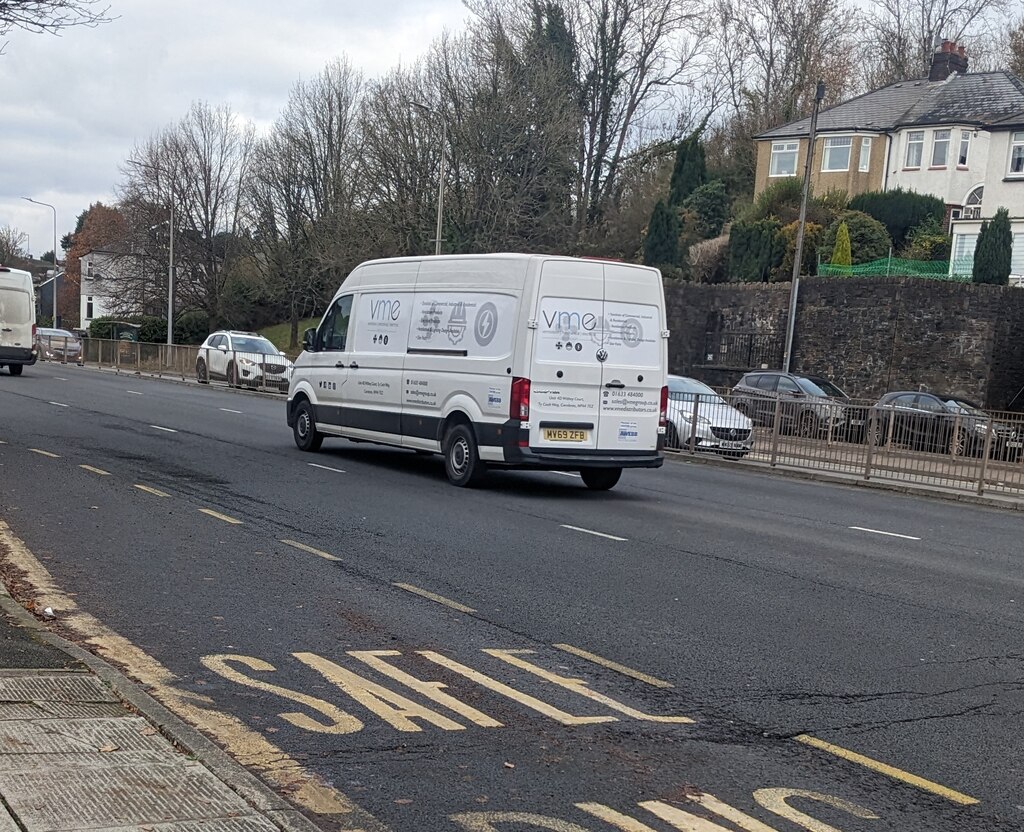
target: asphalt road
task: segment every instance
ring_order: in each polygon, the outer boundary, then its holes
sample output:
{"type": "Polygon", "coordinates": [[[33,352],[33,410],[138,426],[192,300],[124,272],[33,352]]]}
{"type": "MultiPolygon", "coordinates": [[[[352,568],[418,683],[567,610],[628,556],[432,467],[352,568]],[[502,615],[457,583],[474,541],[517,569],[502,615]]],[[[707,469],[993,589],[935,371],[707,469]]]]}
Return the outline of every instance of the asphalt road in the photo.
{"type": "Polygon", "coordinates": [[[284,419],[284,400],[43,364],[17,378],[0,375],[0,514],[79,605],[174,672],[182,689],[202,693],[396,830],[754,830],[1017,830],[1024,826],[1022,529],[1020,517],[997,511],[673,461],[658,471],[629,472],[610,494],[591,494],[571,475],[501,471],[482,490],[458,490],[446,484],[440,460],[396,450],[329,440],[317,456],[297,452],[284,419]],[[687,801],[706,792],[750,817],[734,817],[687,801]]]}

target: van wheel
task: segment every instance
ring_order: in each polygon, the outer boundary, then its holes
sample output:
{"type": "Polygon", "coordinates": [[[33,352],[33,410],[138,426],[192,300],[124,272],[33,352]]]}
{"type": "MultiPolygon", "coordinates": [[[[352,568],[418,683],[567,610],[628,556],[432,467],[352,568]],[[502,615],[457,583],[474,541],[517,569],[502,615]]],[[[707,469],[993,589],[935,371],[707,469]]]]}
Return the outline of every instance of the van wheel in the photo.
{"type": "Polygon", "coordinates": [[[320,450],[324,436],[317,430],[312,405],[307,401],[301,401],[296,409],[293,433],[295,442],[298,448],[303,451],[314,452],[320,450]]]}
{"type": "Polygon", "coordinates": [[[471,487],[479,484],[486,473],[486,465],[479,458],[477,443],[471,427],[464,424],[456,424],[446,433],[443,445],[446,475],[452,484],[459,487],[471,487]]]}
{"type": "Polygon", "coordinates": [[[9,365],[9,371],[12,376],[20,376],[23,371],[23,365],[17,364],[9,365]]]}
{"type": "Polygon", "coordinates": [[[622,468],[585,468],[580,471],[581,478],[588,489],[598,491],[604,491],[609,490],[615,486],[621,477],[622,468]]]}

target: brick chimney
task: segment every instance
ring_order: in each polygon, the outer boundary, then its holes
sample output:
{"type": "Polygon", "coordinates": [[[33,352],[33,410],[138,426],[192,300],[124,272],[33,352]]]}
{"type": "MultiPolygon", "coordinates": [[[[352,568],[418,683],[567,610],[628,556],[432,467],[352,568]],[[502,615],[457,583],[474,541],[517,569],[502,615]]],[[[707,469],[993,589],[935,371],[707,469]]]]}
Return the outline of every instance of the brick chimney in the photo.
{"type": "Polygon", "coordinates": [[[967,74],[968,60],[965,48],[950,40],[944,40],[934,54],[928,78],[929,81],[944,81],[953,73],[967,74]]]}

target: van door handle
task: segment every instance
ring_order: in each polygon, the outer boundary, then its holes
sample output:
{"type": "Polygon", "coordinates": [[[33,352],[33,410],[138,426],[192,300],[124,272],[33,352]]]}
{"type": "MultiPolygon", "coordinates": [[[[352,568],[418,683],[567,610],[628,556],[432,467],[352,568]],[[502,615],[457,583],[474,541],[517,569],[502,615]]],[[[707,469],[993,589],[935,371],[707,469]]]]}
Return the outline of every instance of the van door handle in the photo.
{"type": "Polygon", "coordinates": [[[357,369],[360,367],[359,366],[356,362],[352,362],[350,365],[350,369],[357,369]]]}
{"type": "Polygon", "coordinates": [[[347,366],[343,363],[345,362],[336,362],[335,367],[338,368],[344,368],[347,366]]]}
{"type": "Polygon", "coordinates": [[[11,328],[3,327],[2,330],[4,332],[11,332],[14,330],[11,328]]]}
{"type": "Polygon", "coordinates": [[[605,384],[605,388],[620,389],[625,389],[625,384],[618,380],[614,380],[605,384]]]}

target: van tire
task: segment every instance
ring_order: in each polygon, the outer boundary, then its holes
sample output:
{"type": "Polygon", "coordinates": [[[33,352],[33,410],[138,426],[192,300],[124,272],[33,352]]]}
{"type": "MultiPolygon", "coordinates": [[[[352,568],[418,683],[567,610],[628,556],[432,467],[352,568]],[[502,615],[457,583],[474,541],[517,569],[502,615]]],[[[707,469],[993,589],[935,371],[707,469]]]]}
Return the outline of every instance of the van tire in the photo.
{"type": "Polygon", "coordinates": [[[324,437],[317,429],[312,405],[307,401],[301,401],[296,407],[293,434],[296,445],[300,450],[308,452],[316,452],[321,448],[324,437]]]}
{"type": "Polygon", "coordinates": [[[458,487],[473,487],[479,485],[486,473],[486,465],[479,458],[478,447],[472,428],[465,423],[458,423],[451,427],[444,436],[443,449],[446,474],[450,483],[458,487]]]}
{"type": "Polygon", "coordinates": [[[580,471],[580,475],[584,483],[588,489],[598,491],[605,491],[609,490],[615,486],[621,477],[622,468],[585,468],[580,471]]]}
{"type": "Polygon", "coordinates": [[[23,365],[17,364],[9,365],[9,371],[12,376],[20,376],[23,371],[23,365]]]}

